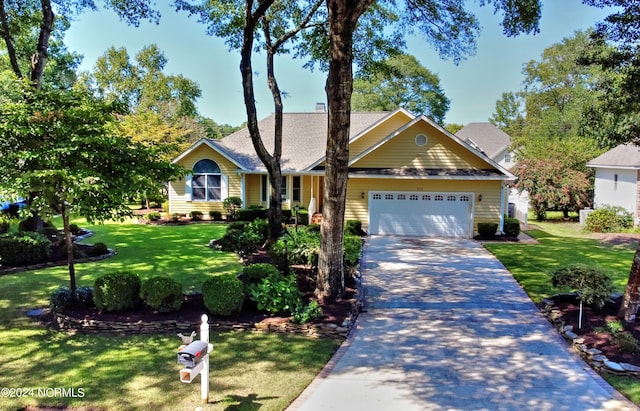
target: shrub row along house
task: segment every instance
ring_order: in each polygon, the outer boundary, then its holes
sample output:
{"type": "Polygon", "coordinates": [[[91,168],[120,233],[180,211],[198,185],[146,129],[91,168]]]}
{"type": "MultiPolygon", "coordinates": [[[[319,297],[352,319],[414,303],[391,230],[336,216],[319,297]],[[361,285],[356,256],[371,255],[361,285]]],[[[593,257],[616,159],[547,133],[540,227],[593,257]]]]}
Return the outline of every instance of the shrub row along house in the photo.
{"type": "MultiPolygon", "coordinates": [[[[506,186],[516,178],[472,144],[450,133],[425,116],[416,116],[401,108],[392,112],[351,113],[349,174],[345,219],[361,220],[368,234],[461,237],[472,237],[477,230],[477,224],[483,222],[498,223],[501,231],[507,207],[506,186]]],[[[219,140],[205,139],[198,141],[173,161],[191,171],[185,179],[170,182],[169,195],[170,213],[186,214],[196,209],[206,213],[212,210],[223,211],[222,201],[229,196],[241,197],[244,206],[259,205],[268,207],[270,192],[265,168],[255,153],[247,128],[219,140]]],[[[327,125],[327,112],[285,113],[283,122],[282,185],[283,209],[289,209],[297,205],[308,209],[309,216],[322,211],[327,125]]],[[[265,145],[271,152],[273,147],[274,115],[258,123],[265,145]]]]}

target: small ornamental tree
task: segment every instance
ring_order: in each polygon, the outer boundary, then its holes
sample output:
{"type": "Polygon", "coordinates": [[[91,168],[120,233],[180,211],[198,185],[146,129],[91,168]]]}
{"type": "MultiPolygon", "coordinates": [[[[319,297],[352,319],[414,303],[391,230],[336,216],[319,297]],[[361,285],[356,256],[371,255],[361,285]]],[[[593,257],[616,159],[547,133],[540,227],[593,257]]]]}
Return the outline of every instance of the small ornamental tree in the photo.
{"type": "Polygon", "coordinates": [[[602,307],[609,297],[613,289],[612,281],[610,275],[606,272],[600,269],[582,264],[576,264],[559,268],[552,273],[552,283],[554,287],[569,288],[578,293],[580,302],[579,328],[582,329],[582,323],[583,303],[596,305],[598,307],[602,307]]]}
{"type": "Polygon", "coordinates": [[[538,220],[544,220],[546,216],[546,211],[550,209],[561,209],[567,218],[568,212],[590,206],[591,188],[590,180],[587,174],[573,169],[556,160],[547,161],[534,159],[519,161],[512,171],[518,178],[515,187],[521,192],[525,190],[529,192],[531,204],[538,220]]]}
{"type": "Polygon", "coordinates": [[[61,214],[64,228],[70,278],[70,290],[74,296],[76,287],[70,215],[84,216],[90,223],[132,216],[128,202],[142,193],[145,188],[144,180],[167,181],[181,174],[183,170],[163,158],[162,148],[146,143],[133,143],[130,138],[119,135],[116,127],[117,117],[122,107],[92,98],[79,92],[73,91],[35,89],[25,82],[15,81],[12,86],[19,91],[12,100],[0,102],[0,191],[30,199],[27,211],[45,217],[61,214]]]}

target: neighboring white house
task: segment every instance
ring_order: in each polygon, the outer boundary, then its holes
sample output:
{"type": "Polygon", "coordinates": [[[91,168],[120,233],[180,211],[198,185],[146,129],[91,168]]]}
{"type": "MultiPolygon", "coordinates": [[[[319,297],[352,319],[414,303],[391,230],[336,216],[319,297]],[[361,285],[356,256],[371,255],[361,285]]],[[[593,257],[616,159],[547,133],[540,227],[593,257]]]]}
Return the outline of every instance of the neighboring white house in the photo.
{"type": "Polygon", "coordinates": [[[595,169],[594,198],[594,207],[598,208],[607,205],[623,207],[634,215],[634,224],[638,226],[640,217],[639,201],[640,189],[640,147],[632,144],[624,144],[616,147],[588,162],[587,166],[595,169]]]}
{"type": "MultiPolygon", "coordinates": [[[[504,168],[509,169],[515,165],[515,157],[514,153],[511,149],[511,137],[506,133],[498,128],[490,122],[474,122],[468,124],[458,131],[455,135],[468,143],[483,153],[504,168]]],[[[528,216],[529,200],[528,192],[519,193],[514,189],[508,191],[508,214],[526,224],[528,216]]]]}

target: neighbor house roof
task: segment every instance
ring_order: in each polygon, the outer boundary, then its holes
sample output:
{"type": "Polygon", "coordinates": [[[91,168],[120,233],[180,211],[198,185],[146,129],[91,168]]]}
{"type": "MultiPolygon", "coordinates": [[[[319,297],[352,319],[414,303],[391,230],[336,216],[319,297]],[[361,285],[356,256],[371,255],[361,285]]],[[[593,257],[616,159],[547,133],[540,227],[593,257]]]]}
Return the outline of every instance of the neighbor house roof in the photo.
{"type": "MultiPolygon", "coordinates": [[[[326,112],[312,112],[308,113],[283,113],[282,151],[281,162],[283,172],[305,170],[325,156],[328,126],[327,122],[328,116],[326,112]]],[[[219,140],[214,140],[216,144],[242,163],[243,168],[250,170],[261,170],[266,169],[257,156],[247,127],[219,140]]],[[[393,113],[387,112],[363,112],[361,113],[352,113],[350,136],[355,136],[393,113]]],[[[275,116],[273,115],[261,120],[258,124],[263,143],[269,152],[273,154],[275,116]]]]}
{"type": "Polygon", "coordinates": [[[456,133],[456,136],[472,145],[476,146],[489,157],[493,159],[498,155],[509,148],[511,143],[511,139],[509,135],[492,124],[488,122],[473,122],[465,126],[456,133]]]}
{"type": "Polygon", "coordinates": [[[614,168],[640,168],[640,147],[633,144],[622,144],[608,151],[592,160],[587,163],[587,166],[591,167],[614,168]]]}

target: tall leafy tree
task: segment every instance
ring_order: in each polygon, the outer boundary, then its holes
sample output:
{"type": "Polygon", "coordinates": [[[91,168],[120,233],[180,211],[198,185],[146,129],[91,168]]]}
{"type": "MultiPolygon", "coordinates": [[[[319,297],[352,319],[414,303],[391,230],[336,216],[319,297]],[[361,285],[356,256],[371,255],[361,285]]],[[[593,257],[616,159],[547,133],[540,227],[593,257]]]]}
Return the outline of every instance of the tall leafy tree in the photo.
{"type": "MultiPolygon", "coordinates": [[[[51,41],[54,31],[59,30],[64,27],[64,22],[61,26],[56,24],[56,12],[62,21],[69,21],[83,11],[97,9],[97,2],[89,0],[0,0],[0,32],[11,68],[17,78],[28,78],[36,88],[41,86],[46,65],[50,55],[52,46],[56,46],[51,41]],[[24,70],[26,58],[28,69],[24,70]],[[25,43],[25,37],[31,40],[25,43]],[[36,35],[25,33],[38,33],[36,35]]],[[[103,4],[114,11],[123,19],[131,24],[138,25],[141,19],[148,19],[156,22],[161,15],[151,7],[153,0],[103,0],[103,4]]]]}
{"type": "Polygon", "coordinates": [[[513,138],[518,139],[522,136],[523,130],[525,124],[524,103],[522,93],[504,92],[501,97],[496,103],[495,112],[490,118],[489,121],[494,125],[502,130],[513,138]]]}
{"type": "Polygon", "coordinates": [[[0,135],[0,187],[5,191],[18,196],[31,198],[28,208],[42,216],[62,215],[64,228],[71,289],[75,296],[76,282],[72,240],[69,219],[71,215],[81,215],[90,222],[121,218],[132,214],[128,202],[144,190],[146,181],[166,181],[178,175],[182,171],[163,157],[163,148],[147,143],[136,142],[119,134],[116,116],[122,108],[75,91],[37,89],[17,80],[13,85],[21,90],[19,98],[3,101],[0,106],[0,135]]]}
{"type": "Polygon", "coordinates": [[[406,54],[399,54],[384,61],[379,70],[371,74],[362,73],[354,78],[354,88],[352,104],[352,109],[356,111],[392,111],[400,106],[416,114],[425,114],[441,125],[449,108],[450,102],[441,88],[438,76],[423,66],[414,56],[406,54]]]}
{"type": "MultiPolygon", "coordinates": [[[[640,144],[640,15],[637,1],[609,0],[584,0],[583,2],[599,8],[614,6],[619,8],[617,12],[610,15],[602,22],[598,23],[589,48],[583,55],[581,63],[589,65],[596,65],[608,73],[596,87],[602,94],[601,99],[590,105],[584,117],[586,121],[586,129],[602,140],[612,145],[629,142],[640,144]]],[[[640,304],[640,242],[634,256],[618,317],[628,322],[635,321],[640,304]]]]}

